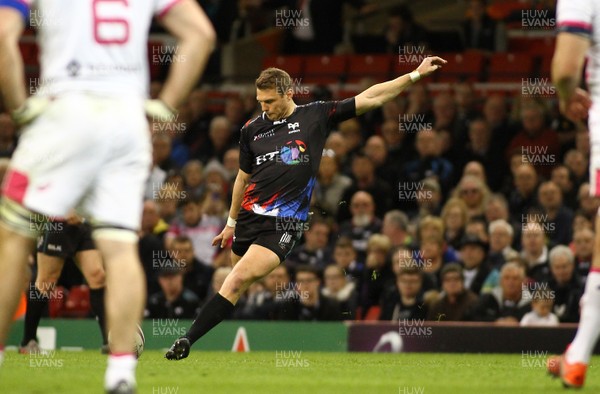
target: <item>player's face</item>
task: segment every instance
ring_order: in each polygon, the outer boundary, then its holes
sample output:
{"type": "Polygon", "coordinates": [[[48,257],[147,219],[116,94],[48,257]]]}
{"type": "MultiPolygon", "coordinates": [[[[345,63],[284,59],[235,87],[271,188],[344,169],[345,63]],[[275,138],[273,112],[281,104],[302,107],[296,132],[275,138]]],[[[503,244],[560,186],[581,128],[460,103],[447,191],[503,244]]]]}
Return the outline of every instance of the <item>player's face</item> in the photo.
{"type": "Polygon", "coordinates": [[[257,101],[261,106],[261,110],[265,112],[268,118],[273,121],[282,119],[290,113],[293,105],[292,96],[293,94],[291,89],[284,94],[283,95],[279,94],[275,88],[271,89],[264,89],[266,90],[257,89],[257,101]]]}

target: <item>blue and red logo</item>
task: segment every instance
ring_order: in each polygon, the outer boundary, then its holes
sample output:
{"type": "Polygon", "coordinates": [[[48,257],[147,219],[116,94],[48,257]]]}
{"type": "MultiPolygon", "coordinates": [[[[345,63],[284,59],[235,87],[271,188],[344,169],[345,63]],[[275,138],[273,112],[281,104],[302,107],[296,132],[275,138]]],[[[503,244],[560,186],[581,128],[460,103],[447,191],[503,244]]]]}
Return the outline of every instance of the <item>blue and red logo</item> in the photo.
{"type": "Polygon", "coordinates": [[[282,162],[289,165],[294,165],[302,163],[307,163],[309,160],[308,154],[304,154],[307,150],[307,146],[303,141],[299,140],[294,140],[286,143],[280,150],[280,157],[282,162]]]}

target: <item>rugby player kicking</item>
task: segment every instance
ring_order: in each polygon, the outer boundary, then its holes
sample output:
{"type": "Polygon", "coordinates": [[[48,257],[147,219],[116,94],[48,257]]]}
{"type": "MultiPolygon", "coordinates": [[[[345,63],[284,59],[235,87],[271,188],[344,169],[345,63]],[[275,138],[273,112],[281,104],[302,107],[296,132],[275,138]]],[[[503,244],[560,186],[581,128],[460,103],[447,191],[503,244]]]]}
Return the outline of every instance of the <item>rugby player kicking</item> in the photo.
{"type": "Polygon", "coordinates": [[[356,96],[342,101],[316,102],[305,105],[296,105],[293,100],[293,88],[291,78],[287,72],[276,68],[269,68],[261,72],[256,82],[256,97],[263,111],[261,115],[247,122],[241,130],[240,143],[240,169],[235,179],[228,221],[221,233],[213,241],[213,245],[224,247],[233,236],[232,255],[233,269],[218,292],[203,307],[185,336],[178,338],[164,356],[170,360],[181,360],[189,355],[191,345],[231,314],[239,298],[252,283],[268,274],[286,258],[302,234],[302,224],[308,220],[310,202],[325,142],[331,130],[340,122],[377,108],[394,99],[403,91],[421,78],[429,75],[447,62],[439,57],[426,57],[415,71],[386,82],[374,85],[356,96]]]}

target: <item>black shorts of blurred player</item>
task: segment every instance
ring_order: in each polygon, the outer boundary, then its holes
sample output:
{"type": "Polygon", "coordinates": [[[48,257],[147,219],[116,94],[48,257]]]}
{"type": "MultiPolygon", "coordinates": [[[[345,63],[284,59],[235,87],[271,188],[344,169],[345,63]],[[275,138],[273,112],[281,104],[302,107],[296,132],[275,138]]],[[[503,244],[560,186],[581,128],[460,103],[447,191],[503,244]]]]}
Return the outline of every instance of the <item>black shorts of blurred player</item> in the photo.
{"type": "Polygon", "coordinates": [[[27,309],[24,328],[24,334],[21,344],[20,353],[29,354],[40,350],[37,338],[37,330],[40,319],[51,297],[57,297],[56,286],[67,260],[72,260],[82,273],[90,289],[90,302],[92,310],[99,323],[102,336],[102,352],[107,354],[108,350],[104,319],[104,297],[105,275],[101,257],[92,240],[92,227],[80,219],[74,217],[65,222],[55,222],[50,224],[47,229],[38,239],[36,261],[37,259],[37,273],[35,282],[30,283],[27,293],[27,309]]]}

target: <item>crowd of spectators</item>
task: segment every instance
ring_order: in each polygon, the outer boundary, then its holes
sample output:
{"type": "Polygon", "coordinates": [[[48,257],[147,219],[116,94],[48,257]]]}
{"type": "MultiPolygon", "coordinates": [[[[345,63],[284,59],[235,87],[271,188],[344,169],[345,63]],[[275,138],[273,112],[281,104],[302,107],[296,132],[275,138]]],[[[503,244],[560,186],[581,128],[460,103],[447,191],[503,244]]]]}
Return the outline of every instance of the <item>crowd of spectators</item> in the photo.
{"type": "MultiPolygon", "coordinates": [[[[234,319],[277,320],[423,319],[441,321],[488,321],[502,324],[545,325],[579,321],[579,302],[593,253],[594,225],[600,199],[590,196],[588,167],[590,151],[588,130],[561,118],[552,99],[494,94],[479,96],[470,83],[456,81],[449,91],[431,95],[425,83],[416,84],[404,94],[373,113],[340,123],[327,139],[312,200],[311,219],[303,236],[287,260],[266,277],[251,286],[236,307],[234,319]]],[[[210,244],[226,223],[233,181],[239,168],[239,131],[245,122],[260,113],[253,94],[227,96],[222,111],[212,111],[207,90],[194,89],[174,120],[152,123],[153,163],[146,189],[139,248],[147,278],[148,298],[146,318],[191,318],[220,285],[230,270],[230,245],[221,249],[210,244]]],[[[482,1],[472,1],[471,20],[464,27],[469,43],[481,49],[491,44],[490,22],[481,12],[482,1]]],[[[7,114],[0,114],[0,177],[17,142],[16,130],[7,114]]],[[[398,25],[411,27],[405,34],[415,41],[427,37],[402,8],[389,16],[401,20],[398,25]]],[[[227,3],[206,1],[209,13],[219,14],[227,3]]],[[[388,32],[385,36],[389,44],[405,36],[388,32]]],[[[152,95],[160,90],[160,82],[152,82],[152,95]]],[[[311,7],[342,2],[309,2],[311,7]]]]}

